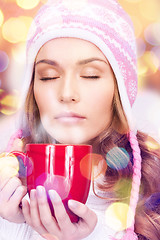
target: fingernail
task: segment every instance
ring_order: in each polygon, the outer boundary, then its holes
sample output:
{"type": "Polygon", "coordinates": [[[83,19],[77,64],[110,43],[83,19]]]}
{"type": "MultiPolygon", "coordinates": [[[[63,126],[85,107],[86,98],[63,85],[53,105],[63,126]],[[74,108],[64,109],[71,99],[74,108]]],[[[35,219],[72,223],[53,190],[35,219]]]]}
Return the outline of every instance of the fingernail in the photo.
{"type": "Polygon", "coordinates": [[[20,186],[18,189],[19,192],[21,193],[25,193],[26,192],[26,188],[24,186],[20,186]]]}
{"type": "Polygon", "coordinates": [[[30,192],[30,198],[31,200],[35,200],[36,198],[36,190],[34,189],[33,188],[30,192]]]}
{"type": "Polygon", "coordinates": [[[68,203],[69,207],[73,208],[77,208],[78,207],[78,203],[77,202],[73,200],[69,200],[68,203]]]}
{"type": "Polygon", "coordinates": [[[37,194],[38,198],[44,198],[45,194],[45,190],[43,186],[37,186],[36,191],[37,189],[37,194]]]}
{"type": "Polygon", "coordinates": [[[58,203],[62,200],[61,199],[57,192],[53,190],[49,190],[49,195],[52,201],[52,202],[57,203],[58,203]]]}

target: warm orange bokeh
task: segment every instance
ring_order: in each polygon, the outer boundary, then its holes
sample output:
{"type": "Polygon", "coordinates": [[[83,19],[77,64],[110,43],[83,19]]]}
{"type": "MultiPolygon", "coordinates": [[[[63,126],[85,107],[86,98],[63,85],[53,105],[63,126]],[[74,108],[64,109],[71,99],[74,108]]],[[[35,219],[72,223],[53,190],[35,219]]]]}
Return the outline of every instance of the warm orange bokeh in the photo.
{"type": "Polygon", "coordinates": [[[107,169],[107,164],[105,160],[102,155],[93,153],[90,154],[88,154],[81,160],[80,167],[80,168],[82,175],[86,177],[86,178],[90,178],[88,169],[87,164],[88,160],[89,162],[91,157],[92,163],[92,180],[94,180],[98,178],[102,173],[104,176],[107,169]]]}

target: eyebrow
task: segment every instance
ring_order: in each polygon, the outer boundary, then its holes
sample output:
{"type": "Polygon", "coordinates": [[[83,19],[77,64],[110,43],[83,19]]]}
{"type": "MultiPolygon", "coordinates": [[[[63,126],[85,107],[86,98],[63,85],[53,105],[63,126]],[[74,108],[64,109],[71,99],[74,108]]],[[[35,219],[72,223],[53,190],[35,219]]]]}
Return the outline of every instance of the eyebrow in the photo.
{"type": "MultiPolygon", "coordinates": [[[[99,61],[103,62],[108,65],[108,62],[102,59],[96,58],[91,58],[87,59],[81,60],[77,62],[77,65],[84,65],[91,62],[95,61],[99,61]]],[[[35,65],[39,65],[37,64],[43,63],[54,66],[59,66],[59,65],[56,61],[48,59],[41,59],[43,60],[39,60],[36,64],[35,62],[35,65]]]]}

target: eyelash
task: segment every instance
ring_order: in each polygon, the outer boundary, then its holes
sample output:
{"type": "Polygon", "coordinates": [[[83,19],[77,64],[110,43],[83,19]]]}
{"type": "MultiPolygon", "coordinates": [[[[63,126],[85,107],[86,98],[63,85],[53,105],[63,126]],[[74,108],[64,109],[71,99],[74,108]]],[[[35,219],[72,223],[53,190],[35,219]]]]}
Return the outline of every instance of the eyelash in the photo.
{"type": "MultiPolygon", "coordinates": [[[[45,81],[54,80],[58,79],[60,77],[47,78],[49,77],[43,77],[45,78],[40,78],[41,81],[45,81]]],[[[81,76],[82,78],[87,79],[98,79],[101,77],[99,76],[81,76]]]]}
{"type": "Polygon", "coordinates": [[[81,76],[82,78],[89,79],[99,79],[101,77],[99,76],[81,76]]]}
{"type": "Polygon", "coordinates": [[[59,77],[47,78],[49,77],[43,77],[45,78],[40,78],[41,81],[47,81],[51,80],[55,80],[59,77]]]}

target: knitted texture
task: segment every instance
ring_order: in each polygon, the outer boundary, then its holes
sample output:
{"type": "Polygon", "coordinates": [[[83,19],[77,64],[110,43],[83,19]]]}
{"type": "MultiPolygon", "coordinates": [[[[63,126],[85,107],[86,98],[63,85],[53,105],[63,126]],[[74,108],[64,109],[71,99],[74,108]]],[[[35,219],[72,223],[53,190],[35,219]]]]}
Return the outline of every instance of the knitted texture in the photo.
{"type": "Polygon", "coordinates": [[[133,152],[133,159],[134,163],[133,168],[133,174],[132,185],[130,201],[130,207],[132,211],[133,215],[134,216],[135,216],[136,206],[137,208],[137,203],[139,198],[139,194],[141,179],[141,162],[142,160],[139,146],[136,135],[131,131],[130,134],[130,142],[133,152]]]}
{"type": "MultiPolygon", "coordinates": [[[[134,161],[133,168],[132,187],[131,191],[130,202],[130,208],[132,212],[133,222],[130,228],[128,228],[124,237],[122,240],[134,240],[138,239],[138,238],[134,232],[134,225],[136,209],[139,197],[140,186],[141,180],[141,163],[142,161],[141,154],[138,142],[135,133],[131,131],[129,136],[130,144],[132,148],[133,152],[133,163],[134,161]]],[[[129,215],[127,221],[130,222],[130,217],[129,215]]]]}
{"type": "Polygon", "coordinates": [[[134,102],[137,91],[137,76],[136,59],[137,61],[135,38],[132,23],[129,17],[116,0],[60,0],[49,0],[46,4],[42,6],[34,19],[28,35],[27,48],[27,66],[25,78],[25,91],[24,95],[25,97],[31,80],[35,58],[40,48],[49,40],[60,37],[74,37],[89,41],[97,46],[101,50],[108,60],[113,70],[117,80],[121,101],[130,126],[132,125],[131,106],[134,102]]]}

